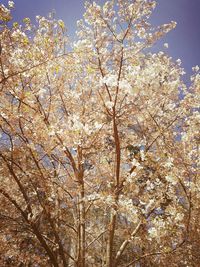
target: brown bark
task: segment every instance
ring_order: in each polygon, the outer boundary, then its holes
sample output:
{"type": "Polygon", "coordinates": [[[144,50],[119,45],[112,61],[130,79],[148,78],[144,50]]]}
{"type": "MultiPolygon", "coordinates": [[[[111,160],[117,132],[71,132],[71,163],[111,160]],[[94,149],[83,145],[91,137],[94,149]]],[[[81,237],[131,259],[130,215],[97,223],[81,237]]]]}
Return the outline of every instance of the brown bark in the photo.
{"type": "Polygon", "coordinates": [[[85,252],[86,248],[85,239],[85,207],[83,199],[84,197],[84,183],[81,184],[80,196],[80,200],[81,198],[79,205],[79,252],[78,263],[78,267],[85,267],[85,252]]]}
{"type": "Polygon", "coordinates": [[[85,211],[85,207],[84,198],[85,194],[84,181],[84,172],[82,160],[83,160],[82,149],[79,145],[78,147],[78,178],[77,176],[79,183],[79,199],[80,197],[79,204],[79,225],[78,234],[79,242],[78,261],[78,267],[85,267],[85,257],[86,249],[85,230],[85,215],[86,217],[85,211]]]}

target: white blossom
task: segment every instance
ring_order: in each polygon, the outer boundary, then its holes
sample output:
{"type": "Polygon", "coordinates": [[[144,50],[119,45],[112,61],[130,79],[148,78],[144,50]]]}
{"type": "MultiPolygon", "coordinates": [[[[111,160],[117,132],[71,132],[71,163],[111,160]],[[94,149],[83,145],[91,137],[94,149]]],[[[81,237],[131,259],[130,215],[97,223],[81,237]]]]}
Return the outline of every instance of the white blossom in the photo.
{"type": "Polygon", "coordinates": [[[128,82],[129,81],[123,80],[122,79],[119,83],[119,88],[126,91],[126,92],[131,93],[132,87],[128,82]]]}
{"type": "Polygon", "coordinates": [[[174,186],[177,182],[177,180],[175,176],[171,175],[167,175],[166,177],[165,175],[165,178],[168,182],[173,184],[174,186]]]}
{"type": "Polygon", "coordinates": [[[118,82],[118,78],[117,75],[112,75],[113,74],[109,75],[106,75],[102,80],[101,78],[101,82],[100,80],[101,84],[103,83],[107,85],[108,86],[113,87],[117,86],[118,82]]]}
{"type": "Polygon", "coordinates": [[[156,228],[154,227],[152,227],[148,229],[148,232],[151,238],[156,238],[158,236],[158,232],[156,228]]]}
{"type": "Polygon", "coordinates": [[[191,69],[195,72],[198,72],[199,70],[199,66],[197,64],[196,66],[191,69]]]}
{"type": "Polygon", "coordinates": [[[165,164],[163,165],[168,168],[174,167],[173,166],[173,158],[169,157],[165,164]]]}
{"type": "Polygon", "coordinates": [[[8,1],[8,6],[11,8],[15,7],[14,6],[14,2],[12,1],[8,1]]]}
{"type": "Polygon", "coordinates": [[[164,43],[164,47],[167,48],[169,47],[168,43],[164,43]]]}
{"type": "Polygon", "coordinates": [[[107,108],[111,109],[114,105],[115,104],[111,101],[107,101],[105,104],[107,108]]]}

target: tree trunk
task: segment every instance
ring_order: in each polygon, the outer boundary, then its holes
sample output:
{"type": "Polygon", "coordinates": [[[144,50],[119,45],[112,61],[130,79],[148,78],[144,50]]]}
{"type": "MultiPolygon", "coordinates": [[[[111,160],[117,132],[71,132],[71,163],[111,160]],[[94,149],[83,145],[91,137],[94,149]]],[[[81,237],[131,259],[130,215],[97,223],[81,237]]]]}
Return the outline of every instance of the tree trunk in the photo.
{"type": "Polygon", "coordinates": [[[112,267],[113,261],[113,246],[114,236],[116,221],[116,214],[111,213],[110,223],[109,228],[107,244],[106,253],[106,267],[112,267]]]}
{"type": "Polygon", "coordinates": [[[78,267],[85,267],[85,204],[83,199],[84,197],[84,184],[82,181],[81,185],[80,194],[79,212],[79,250],[78,263],[78,267]]]}

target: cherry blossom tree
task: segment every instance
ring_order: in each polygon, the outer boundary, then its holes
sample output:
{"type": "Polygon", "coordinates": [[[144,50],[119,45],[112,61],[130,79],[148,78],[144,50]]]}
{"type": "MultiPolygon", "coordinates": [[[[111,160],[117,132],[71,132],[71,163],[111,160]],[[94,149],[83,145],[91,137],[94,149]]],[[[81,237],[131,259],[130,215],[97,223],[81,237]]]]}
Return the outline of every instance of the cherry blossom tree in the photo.
{"type": "Polygon", "coordinates": [[[151,25],[148,20],[156,5],[154,0],[112,0],[101,6],[94,2],[86,2],[84,18],[78,22],[77,40],[71,44],[67,38],[64,22],[51,16],[47,18],[36,16],[37,24],[33,25],[29,18],[25,18],[21,26],[15,21],[11,27],[11,10],[14,4],[11,0],[8,7],[0,5],[0,112],[0,180],[0,221],[1,257],[0,261],[2,266],[18,266],[90,267],[166,266],[169,262],[171,266],[198,266],[199,224],[198,219],[199,214],[200,182],[198,178],[199,154],[199,100],[200,78],[199,69],[195,66],[191,85],[188,89],[181,79],[184,73],[180,60],[175,62],[164,52],[152,53],[150,48],[164,35],[175,27],[177,23],[173,22],[156,27],[151,25]]]}

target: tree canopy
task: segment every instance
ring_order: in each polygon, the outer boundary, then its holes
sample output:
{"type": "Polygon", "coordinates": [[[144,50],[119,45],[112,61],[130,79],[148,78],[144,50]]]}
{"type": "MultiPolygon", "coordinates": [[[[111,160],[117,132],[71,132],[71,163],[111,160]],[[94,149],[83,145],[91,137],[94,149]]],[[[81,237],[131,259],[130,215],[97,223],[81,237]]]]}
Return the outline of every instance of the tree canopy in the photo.
{"type": "Polygon", "coordinates": [[[48,18],[37,16],[35,26],[28,18],[24,18],[22,26],[15,21],[11,27],[13,2],[9,0],[9,6],[0,5],[0,185],[0,262],[1,266],[108,267],[163,266],[182,267],[199,266],[199,246],[200,228],[198,219],[200,214],[200,182],[198,174],[199,160],[199,119],[200,77],[198,65],[195,67],[190,88],[183,83],[184,71],[179,60],[175,61],[164,52],[153,53],[150,48],[164,35],[175,27],[177,23],[173,22],[156,27],[149,23],[149,18],[156,5],[154,0],[111,0],[101,6],[94,2],[85,2],[85,13],[82,20],[78,21],[77,39],[74,43],[68,39],[64,22],[56,19],[51,14],[48,18]]]}

